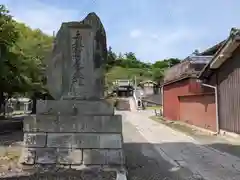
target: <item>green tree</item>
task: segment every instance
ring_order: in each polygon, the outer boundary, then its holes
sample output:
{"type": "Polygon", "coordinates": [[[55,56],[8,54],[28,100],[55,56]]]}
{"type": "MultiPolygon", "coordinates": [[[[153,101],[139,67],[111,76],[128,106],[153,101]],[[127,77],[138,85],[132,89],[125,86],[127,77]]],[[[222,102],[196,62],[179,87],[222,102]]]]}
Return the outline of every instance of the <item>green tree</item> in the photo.
{"type": "Polygon", "coordinates": [[[111,47],[109,47],[107,57],[106,70],[109,71],[115,64],[116,63],[117,55],[113,52],[111,47]]]}
{"type": "Polygon", "coordinates": [[[181,62],[181,60],[177,58],[171,58],[167,60],[165,60],[169,63],[169,67],[171,67],[181,62]]]}
{"type": "Polygon", "coordinates": [[[1,110],[3,106],[5,98],[4,95],[6,95],[9,97],[16,94],[26,94],[30,95],[36,92],[45,91],[44,84],[46,80],[44,73],[45,69],[45,60],[47,55],[51,49],[52,43],[52,37],[46,35],[39,30],[33,30],[23,24],[15,22],[9,12],[4,5],[0,5],[0,68],[0,102],[1,110]]]}
{"type": "Polygon", "coordinates": [[[181,62],[180,61],[180,60],[176,58],[168,58],[170,59],[165,59],[161,61],[157,61],[151,66],[154,68],[158,68],[163,69],[171,67],[181,62]]]}
{"type": "Polygon", "coordinates": [[[161,81],[163,79],[164,75],[164,69],[156,68],[152,70],[152,80],[156,81],[157,82],[161,81]]]}
{"type": "Polygon", "coordinates": [[[127,60],[133,61],[137,61],[137,59],[134,53],[133,52],[129,52],[124,54],[127,60]]]}
{"type": "Polygon", "coordinates": [[[18,87],[24,79],[24,77],[23,76],[19,74],[21,70],[18,66],[22,64],[19,61],[19,56],[15,53],[11,51],[11,49],[16,42],[19,36],[19,34],[15,27],[14,22],[9,12],[5,7],[4,5],[0,5],[0,27],[1,31],[0,36],[0,106],[2,111],[5,100],[4,93],[8,92],[12,92],[14,87],[18,87]]]}

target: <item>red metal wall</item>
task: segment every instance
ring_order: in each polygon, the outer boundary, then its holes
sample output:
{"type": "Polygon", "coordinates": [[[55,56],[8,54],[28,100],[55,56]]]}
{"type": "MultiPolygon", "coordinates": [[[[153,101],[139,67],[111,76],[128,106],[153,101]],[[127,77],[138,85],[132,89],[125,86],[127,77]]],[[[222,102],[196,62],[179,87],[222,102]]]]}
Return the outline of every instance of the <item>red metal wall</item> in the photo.
{"type": "Polygon", "coordinates": [[[163,106],[164,104],[163,111],[163,116],[168,119],[175,120],[179,120],[179,103],[178,96],[181,96],[189,94],[189,79],[186,79],[179,81],[166,85],[163,86],[163,106]]]}
{"type": "Polygon", "coordinates": [[[208,129],[212,131],[216,131],[216,110],[215,99],[215,95],[214,93],[212,94],[201,94],[195,95],[183,96],[179,97],[180,105],[180,121],[181,121],[203,128],[208,129]]]}
{"type": "Polygon", "coordinates": [[[201,127],[209,129],[215,131],[216,126],[215,121],[216,112],[214,99],[214,94],[209,95],[209,93],[214,92],[214,90],[210,88],[203,88],[197,80],[193,78],[188,78],[163,86],[163,100],[164,104],[163,111],[163,116],[168,119],[174,120],[178,120],[192,124],[201,127]]]}

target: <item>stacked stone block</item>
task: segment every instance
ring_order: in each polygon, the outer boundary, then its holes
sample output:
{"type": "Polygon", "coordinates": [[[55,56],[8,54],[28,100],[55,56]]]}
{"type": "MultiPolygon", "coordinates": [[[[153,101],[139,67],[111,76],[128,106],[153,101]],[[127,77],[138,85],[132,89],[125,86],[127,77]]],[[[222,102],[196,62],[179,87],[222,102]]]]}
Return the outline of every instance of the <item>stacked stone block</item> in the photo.
{"type": "Polygon", "coordinates": [[[23,163],[29,165],[33,165],[37,164],[44,165],[51,165],[49,164],[74,166],[79,165],[110,165],[124,166],[124,158],[122,148],[123,139],[122,136],[122,120],[120,115],[114,115],[114,108],[104,100],[58,100],[48,100],[46,101],[37,101],[37,112],[36,116],[30,116],[25,118],[24,123],[24,151],[22,159],[23,163]]]}

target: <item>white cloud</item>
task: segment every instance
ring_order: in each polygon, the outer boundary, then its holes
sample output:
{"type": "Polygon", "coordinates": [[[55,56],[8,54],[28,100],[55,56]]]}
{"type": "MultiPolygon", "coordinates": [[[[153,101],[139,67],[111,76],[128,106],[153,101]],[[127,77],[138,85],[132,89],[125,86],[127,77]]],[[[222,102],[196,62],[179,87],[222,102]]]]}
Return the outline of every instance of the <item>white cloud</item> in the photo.
{"type": "Polygon", "coordinates": [[[64,9],[45,4],[35,0],[24,0],[23,4],[22,1],[12,0],[4,0],[5,3],[7,7],[16,20],[20,22],[23,22],[28,25],[32,28],[38,28],[42,30],[44,32],[48,34],[51,34],[59,29],[62,22],[67,21],[79,20],[78,16],[78,12],[75,10],[68,9],[64,9]]]}
{"type": "MultiPolygon", "coordinates": [[[[124,9],[124,14],[121,8],[113,8],[109,6],[116,6],[115,2],[100,1],[90,4],[90,0],[82,0],[75,4],[61,7],[60,1],[54,5],[49,0],[47,4],[40,0],[23,0],[10,0],[0,0],[0,3],[6,5],[16,20],[23,22],[33,28],[39,28],[44,32],[50,34],[58,30],[62,22],[69,21],[80,20],[85,13],[93,10],[99,14],[107,32],[107,38],[109,45],[113,47],[114,51],[125,53],[131,51],[135,53],[139,59],[146,61],[153,61],[170,57],[185,57],[194,50],[197,46],[204,45],[204,40],[209,39],[210,32],[207,32],[200,27],[193,26],[191,23],[186,21],[190,17],[184,7],[180,6],[176,6],[172,3],[162,8],[162,14],[159,16],[159,7],[155,4],[160,2],[156,0],[155,3],[150,4],[143,0],[131,0],[131,5],[124,9]],[[134,12],[132,17],[127,16],[128,12],[134,12]],[[147,5],[149,11],[145,10],[147,5]],[[117,17],[120,20],[116,23],[117,17]],[[136,13],[141,11],[142,13],[136,13]]],[[[119,2],[118,7],[125,6],[124,0],[119,2]]],[[[201,27],[208,28],[207,26],[203,26],[201,27]]]]}
{"type": "Polygon", "coordinates": [[[136,30],[132,30],[130,33],[130,37],[133,38],[137,38],[141,36],[142,35],[142,31],[138,29],[134,29],[136,30]]]}
{"type": "Polygon", "coordinates": [[[161,60],[159,59],[174,57],[183,58],[185,57],[192,52],[194,48],[195,47],[190,45],[196,43],[201,39],[208,34],[202,29],[197,29],[185,27],[179,27],[175,29],[162,29],[162,31],[151,32],[151,31],[144,30],[144,34],[145,35],[141,34],[141,38],[135,39],[137,40],[132,43],[131,41],[127,44],[127,48],[125,43],[124,48],[136,53],[137,57],[145,61],[152,61],[161,60]],[[151,59],[148,58],[151,57],[151,59]]]}

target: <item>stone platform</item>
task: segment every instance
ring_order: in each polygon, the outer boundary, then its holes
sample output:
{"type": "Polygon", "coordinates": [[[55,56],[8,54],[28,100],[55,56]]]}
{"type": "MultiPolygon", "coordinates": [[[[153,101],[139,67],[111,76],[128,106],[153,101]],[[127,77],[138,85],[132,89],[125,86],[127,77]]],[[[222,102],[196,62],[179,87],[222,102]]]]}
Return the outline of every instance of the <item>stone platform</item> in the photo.
{"type": "Polygon", "coordinates": [[[122,136],[122,120],[120,115],[113,115],[113,109],[106,101],[80,101],[66,100],[50,101],[37,101],[37,112],[36,116],[28,116],[24,121],[24,151],[21,160],[25,165],[37,165],[35,164],[46,165],[52,164],[59,165],[67,165],[71,168],[83,165],[112,165],[122,167],[124,166],[124,158],[122,148],[123,139],[122,136]]]}

